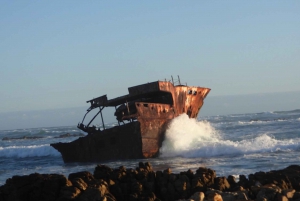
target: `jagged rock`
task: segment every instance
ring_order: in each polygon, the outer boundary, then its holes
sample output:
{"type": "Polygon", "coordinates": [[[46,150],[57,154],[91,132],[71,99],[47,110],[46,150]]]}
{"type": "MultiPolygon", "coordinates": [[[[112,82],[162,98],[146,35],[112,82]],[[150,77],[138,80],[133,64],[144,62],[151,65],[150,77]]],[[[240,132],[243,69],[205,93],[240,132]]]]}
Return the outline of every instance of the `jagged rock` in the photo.
{"type": "Polygon", "coordinates": [[[270,201],[275,199],[276,195],[281,193],[281,189],[278,187],[274,185],[270,184],[271,185],[266,185],[260,188],[259,192],[257,193],[256,198],[258,200],[266,199],[266,200],[270,201]]]}
{"type": "Polygon", "coordinates": [[[209,193],[207,196],[207,201],[223,201],[222,196],[219,194],[215,192],[211,192],[213,193],[209,193]]]}
{"type": "Polygon", "coordinates": [[[187,200],[191,201],[189,200],[196,201],[203,201],[205,197],[205,194],[202,192],[196,192],[188,199],[187,200]]]}
{"type": "Polygon", "coordinates": [[[81,194],[77,200],[80,201],[85,201],[98,200],[102,200],[104,196],[103,189],[99,188],[91,187],[89,187],[82,193],[81,194]]]}
{"type": "Polygon", "coordinates": [[[230,189],[230,185],[226,178],[227,177],[217,177],[216,179],[215,177],[214,184],[213,183],[212,188],[217,189],[215,190],[225,191],[230,189]]]}
{"type": "Polygon", "coordinates": [[[235,192],[237,193],[237,198],[236,196],[237,200],[243,201],[241,200],[250,200],[249,196],[247,191],[237,191],[239,192],[235,192]]]}
{"type": "Polygon", "coordinates": [[[140,162],[139,161],[138,168],[147,169],[147,166],[150,166],[151,167],[150,163],[148,161],[146,166],[146,163],[140,162]]]}
{"type": "Polygon", "coordinates": [[[284,190],[285,189],[295,189],[296,191],[300,191],[300,177],[298,176],[300,173],[300,166],[298,165],[292,165],[284,169],[267,172],[259,172],[249,175],[249,181],[253,186],[256,182],[260,182],[262,185],[269,184],[274,184],[284,190]]]}
{"type": "Polygon", "coordinates": [[[276,197],[276,201],[289,201],[289,199],[284,195],[278,194],[276,197]]]}
{"type": "Polygon", "coordinates": [[[180,175],[178,179],[174,182],[174,186],[175,190],[179,195],[180,198],[188,198],[190,194],[191,187],[189,179],[186,175],[180,175]]]}
{"type": "Polygon", "coordinates": [[[86,171],[82,171],[82,172],[73,173],[69,174],[68,178],[71,182],[72,181],[75,179],[80,178],[87,184],[95,183],[95,181],[94,177],[90,172],[86,171]]]}
{"type": "Polygon", "coordinates": [[[6,185],[0,188],[2,200],[38,201],[43,200],[54,200],[58,199],[61,188],[69,185],[69,184],[65,176],[56,174],[41,174],[35,173],[30,175],[22,176],[14,176],[6,181],[6,185]]]}
{"type": "Polygon", "coordinates": [[[290,199],[293,198],[296,191],[293,189],[286,189],[282,191],[282,194],[286,196],[286,197],[290,199]]]}
{"type": "Polygon", "coordinates": [[[215,171],[208,168],[203,167],[199,167],[196,171],[196,174],[194,174],[192,179],[191,182],[192,193],[197,192],[205,192],[208,186],[212,186],[214,183],[214,179],[216,178],[216,174],[215,171]]]}
{"type": "Polygon", "coordinates": [[[223,201],[232,201],[236,200],[236,194],[232,193],[222,193],[221,196],[223,201]]]}
{"type": "Polygon", "coordinates": [[[78,188],[74,186],[65,186],[61,188],[58,200],[57,201],[73,200],[74,199],[81,193],[81,190],[78,188]]]}
{"type": "Polygon", "coordinates": [[[293,196],[293,198],[294,200],[299,199],[300,199],[300,192],[295,192],[293,196]]]}
{"type": "Polygon", "coordinates": [[[196,177],[200,178],[201,181],[204,185],[209,186],[213,185],[214,184],[214,180],[216,177],[216,172],[213,170],[208,168],[200,167],[196,170],[196,175],[195,173],[194,178],[196,177]]]}
{"type": "Polygon", "coordinates": [[[300,176],[299,178],[300,172],[300,166],[298,165],[292,165],[288,167],[282,170],[282,171],[289,179],[291,183],[291,188],[295,189],[296,191],[300,191],[300,176]]]}
{"type": "Polygon", "coordinates": [[[71,181],[74,187],[76,187],[80,190],[82,191],[86,190],[86,189],[88,186],[84,180],[80,178],[76,177],[78,178],[73,178],[71,181]]]}
{"type": "Polygon", "coordinates": [[[106,180],[109,179],[110,175],[114,172],[113,171],[110,167],[103,165],[97,165],[94,171],[94,177],[97,179],[102,179],[106,180]]]}
{"type": "Polygon", "coordinates": [[[230,186],[230,188],[233,192],[233,189],[237,188],[238,186],[234,176],[230,175],[227,177],[227,180],[230,186]]]}
{"type": "Polygon", "coordinates": [[[239,180],[238,185],[239,185],[246,189],[247,187],[248,189],[251,185],[249,181],[245,175],[239,175],[239,180]]]}

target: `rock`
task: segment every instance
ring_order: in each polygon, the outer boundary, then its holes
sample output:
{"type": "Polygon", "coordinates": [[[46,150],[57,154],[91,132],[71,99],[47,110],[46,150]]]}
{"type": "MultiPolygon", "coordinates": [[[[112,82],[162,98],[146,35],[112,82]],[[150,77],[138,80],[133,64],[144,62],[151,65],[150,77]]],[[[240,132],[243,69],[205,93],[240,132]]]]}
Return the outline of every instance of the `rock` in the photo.
{"type": "MultiPolygon", "coordinates": [[[[126,195],[128,195],[128,190],[125,188],[123,188],[121,184],[117,183],[115,184],[110,186],[109,189],[110,193],[117,199],[115,200],[125,200],[126,195]]],[[[126,188],[127,186],[125,185],[126,188]]]]}
{"type": "Polygon", "coordinates": [[[225,192],[227,193],[222,193],[221,196],[223,201],[232,201],[236,200],[236,198],[237,194],[233,193],[231,193],[225,192]]]}
{"type": "Polygon", "coordinates": [[[243,191],[245,189],[241,186],[238,185],[234,187],[231,187],[230,191],[235,192],[239,191],[243,191]]]}
{"type": "Polygon", "coordinates": [[[94,176],[89,172],[87,171],[83,171],[81,172],[73,173],[69,174],[68,178],[70,181],[74,181],[74,179],[78,179],[78,178],[82,179],[86,184],[96,183],[95,182],[94,176]]]}
{"type": "Polygon", "coordinates": [[[207,201],[223,201],[222,196],[219,194],[215,192],[213,192],[207,195],[207,201]]]}
{"type": "Polygon", "coordinates": [[[84,201],[97,200],[102,200],[104,196],[104,194],[102,194],[101,188],[89,187],[79,196],[80,197],[76,200],[80,201],[84,201]]]}
{"type": "Polygon", "coordinates": [[[294,201],[296,199],[300,199],[300,192],[295,192],[293,196],[294,201]]]}
{"type": "Polygon", "coordinates": [[[245,200],[250,200],[249,195],[248,197],[248,192],[244,191],[237,191],[239,192],[235,192],[237,193],[236,200],[244,201],[245,200]]]}
{"type": "Polygon", "coordinates": [[[199,192],[205,192],[208,186],[212,186],[214,183],[214,179],[216,178],[216,174],[215,171],[208,168],[203,167],[199,167],[196,171],[196,174],[194,174],[192,179],[191,181],[191,185],[192,193],[199,192]]]}
{"type": "Polygon", "coordinates": [[[245,175],[239,175],[239,180],[238,185],[242,186],[245,190],[246,189],[250,187],[251,185],[249,181],[245,175]]]}
{"type": "Polygon", "coordinates": [[[80,178],[76,177],[78,178],[73,178],[71,181],[73,186],[78,188],[79,190],[84,191],[85,191],[88,186],[84,180],[80,178]]]}
{"type": "Polygon", "coordinates": [[[113,172],[113,171],[110,167],[103,165],[97,165],[94,171],[94,177],[97,179],[101,179],[108,180],[110,176],[113,172]]]}
{"type": "Polygon", "coordinates": [[[189,200],[198,201],[203,201],[205,197],[205,194],[202,192],[197,192],[193,194],[189,199],[189,200]]]}
{"type": "Polygon", "coordinates": [[[292,165],[282,170],[275,170],[268,172],[259,172],[252,174],[254,175],[249,175],[250,182],[251,182],[253,186],[253,183],[258,182],[262,185],[270,184],[274,184],[284,190],[285,189],[295,189],[296,191],[300,191],[300,179],[298,176],[300,173],[300,166],[298,165],[292,165]]]}
{"type": "Polygon", "coordinates": [[[213,184],[214,184],[214,180],[216,177],[216,172],[213,170],[208,168],[200,167],[196,170],[196,175],[195,173],[194,178],[196,177],[200,178],[201,182],[205,185],[209,186],[213,184]]]}
{"type": "MultiPolygon", "coordinates": [[[[291,185],[290,188],[297,190],[295,191],[300,191],[300,176],[299,178],[300,172],[300,166],[298,165],[292,165],[282,170],[283,174],[287,175],[287,178],[288,176],[290,183],[291,181],[291,185]]],[[[279,171],[280,173],[280,170],[279,171]]]]}
{"type": "Polygon", "coordinates": [[[289,201],[289,199],[284,195],[278,194],[276,197],[276,201],[289,201]]]}
{"type": "Polygon", "coordinates": [[[266,185],[260,188],[260,189],[256,196],[256,199],[261,200],[265,199],[268,200],[274,200],[276,196],[276,195],[281,193],[281,189],[278,187],[274,185],[270,184],[271,185],[266,185]]]}
{"type": "Polygon", "coordinates": [[[60,189],[60,193],[59,196],[58,201],[62,201],[75,199],[81,192],[77,187],[73,186],[65,186],[60,189]]]}
{"type": "Polygon", "coordinates": [[[174,182],[174,185],[175,191],[179,194],[179,198],[185,199],[183,198],[188,198],[190,194],[191,187],[189,179],[186,175],[180,175],[178,179],[174,182]]]}
{"type": "Polygon", "coordinates": [[[230,189],[230,185],[226,178],[227,177],[218,177],[214,179],[214,185],[213,183],[212,188],[217,189],[215,190],[225,191],[230,189]]]}
{"type": "Polygon", "coordinates": [[[230,175],[227,177],[227,180],[230,186],[231,190],[235,189],[237,186],[238,186],[234,176],[230,175]]]}
{"type": "Polygon", "coordinates": [[[58,199],[60,193],[60,189],[69,185],[69,183],[66,178],[62,175],[54,174],[41,174],[35,173],[30,175],[22,176],[14,176],[6,181],[6,185],[0,188],[2,200],[19,200],[28,201],[49,200],[54,200],[58,199]]]}
{"type": "Polygon", "coordinates": [[[282,194],[286,196],[286,197],[290,199],[293,198],[296,191],[293,189],[286,189],[282,191],[282,194]]]}
{"type": "Polygon", "coordinates": [[[82,201],[99,200],[109,200],[114,201],[116,200],[114,196],[109,192],[108,185],[105,181],[101,180],[100,179],[99,183],[90,187],[90,186],[83,192],[82,192],[78,198],[78,201],[82,201]]]}
{"type": "Polygon", "coordinates": [[[166,169],[162,172],[166,174],[171,174],[172,172],[173,171],[169,168],[166,169]]]}

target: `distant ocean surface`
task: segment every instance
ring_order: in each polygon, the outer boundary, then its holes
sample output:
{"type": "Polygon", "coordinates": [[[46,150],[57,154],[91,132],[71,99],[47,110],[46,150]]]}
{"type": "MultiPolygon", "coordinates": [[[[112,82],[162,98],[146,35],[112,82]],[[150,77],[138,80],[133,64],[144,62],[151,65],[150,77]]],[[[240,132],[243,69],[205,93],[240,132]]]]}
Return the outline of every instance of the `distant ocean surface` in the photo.
{"type": "MultiPolygon", "coordinates": [[[[265,112],[259,113],[201,117],[201,120],[189,119],[186,115],[182,115],[173,120],[166,133],[166,138],[160,151],[160,157],[152,159],[146,159],[128,160],[108,162],[101,163],[109,166],[115,168],[123,165],[127,168],[134,168],[138,166],[138,162],[142,161],[144,162],[149,161],[155,170],[163,170],[170,167],[175,174],[190,169],[194,171],[201,166],[207,167],[216,170],[217,176],[225,176],[232,175],[237,176],[241,174],[246,175],[260,171],[267,171],[281,169],[293,164],[300,165],[300,109],[291,111],[265,112]]],[[[72,141],[85,134],[74,126],[68,126],[64,127],[38,128],[10,130],[0,130],[0,185],[4,185],[7,179],[15,175],[27,175],[33,173],[53,173],[62,174],[67,177],[69,173],[84,171],[89,171],[93,173],[95,166],[100,163],[74,163],[65,164],[62,159],[60,153],[50,146],[50,143],[72,141]]]]}

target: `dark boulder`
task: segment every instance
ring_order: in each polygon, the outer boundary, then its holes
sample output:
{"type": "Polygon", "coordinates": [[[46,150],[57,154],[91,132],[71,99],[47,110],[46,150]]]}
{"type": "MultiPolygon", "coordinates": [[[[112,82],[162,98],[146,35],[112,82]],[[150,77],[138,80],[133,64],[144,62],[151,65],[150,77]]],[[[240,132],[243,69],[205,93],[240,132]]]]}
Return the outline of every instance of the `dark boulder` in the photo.
{"type": "Polygon", "coordinates": [[[32,201],[39,201],[43,200],[48,201],[56,200],[59,198],[61,189],[63,187],[69,186],[70,184],[65,176],[56,174],[41,174],[35,173],[30,175],[22,176],[14,176],[6,181],[5,185],[1,187],[1,195],[3,200],[9,200],[32,201]]]}

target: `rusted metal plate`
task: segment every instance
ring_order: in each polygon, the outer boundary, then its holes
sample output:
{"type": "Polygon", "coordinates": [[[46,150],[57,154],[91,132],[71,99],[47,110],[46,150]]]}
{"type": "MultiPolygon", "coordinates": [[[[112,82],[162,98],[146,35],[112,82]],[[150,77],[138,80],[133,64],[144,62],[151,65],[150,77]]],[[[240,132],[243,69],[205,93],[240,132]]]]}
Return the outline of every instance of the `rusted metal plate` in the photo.
{"type": "Polygon", "coordinates": [[[175,112],[173,107],[167,104],[151,103],[141,102],[137,102],[136,105],[137,112],[137,116],[144,119],[173,119],[175,116],[175,112]]]}
{"type": "Polygon", "coordinates": [[[159,82],[157,81],[158,82],[153,82],[140,85],[135,86],[133,87],[129,87],[128,89],[130,96],[135,96],[143,94],[155,92],[159,91],[159,82]]]}

